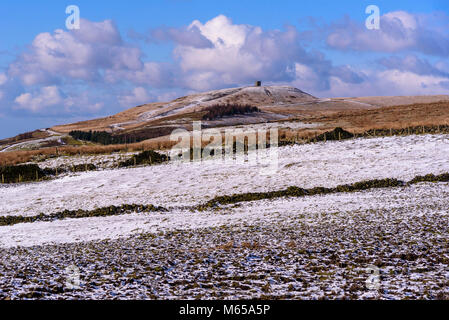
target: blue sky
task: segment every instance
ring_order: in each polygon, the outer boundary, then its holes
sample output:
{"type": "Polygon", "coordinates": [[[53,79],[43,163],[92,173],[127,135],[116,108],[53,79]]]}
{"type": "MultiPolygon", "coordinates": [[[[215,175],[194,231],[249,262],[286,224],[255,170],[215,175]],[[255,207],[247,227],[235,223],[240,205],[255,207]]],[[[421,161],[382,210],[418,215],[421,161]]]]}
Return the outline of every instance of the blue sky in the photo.
{"type": "Polygon", "coordinates": [[[2,1],[0,10],[0,139],[19,133],[49,126],[107,115],[147,102],[168,100],[192,92],[249,84],[258,78],[269,84],[289,84],[318,96],[442,94],[449,94],[449,5],[447,1],[436,0],[430,1],[271,1],[265,0],[217,1],[184,0],[134,1],[29,1],[2,1]],[[380,30],[372,31],[365,29],[365,8],[370,4],[378,5],[381,15],[380,30]],[[81,10],[81,29],[76,32],[67,30],[65,7],[76,4],[81,10]]]}

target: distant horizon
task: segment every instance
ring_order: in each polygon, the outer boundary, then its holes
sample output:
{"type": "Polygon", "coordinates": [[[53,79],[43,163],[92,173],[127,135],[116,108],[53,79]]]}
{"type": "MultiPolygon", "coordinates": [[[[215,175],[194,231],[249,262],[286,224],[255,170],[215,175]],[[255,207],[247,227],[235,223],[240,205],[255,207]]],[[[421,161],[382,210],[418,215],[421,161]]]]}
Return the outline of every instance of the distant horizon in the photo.
{"type": "Polygon", "coordinates": [[[136,1],[131,4],[119,0],[112,4],[102,1],[91,2],[84,0],[74,2],[72,7],[47,0],[37,2],[23,0],[0,4],[0,11],[8,13],[0,22],[0,139],[43,128],[108,116],[139,105],[155,102],[167,102],[189,94],[233,87],[249,86],[259,79],[263,85],[285,85],[295,87],[318,98],[449,95],[449,3],[439,0],[417,3],[406,1],[345,1],[341,3],[319,0],[312,3],[301,1],[246,1],[244,5],[252,10],[242,10],[241,0],[216,3],[201,0],[179,1],[171,0],[154,2],[136,1]]]}
{"type": "MultiPolygon", "coordinates": [[[[184,96],[180,96],[171,100],[163,101],[156,101],[145,103],[138,105],[131,106],[122,110],[118,112],[104,115],[99,115],[97,118],[95,115],[91,116],[86,116],[86,118],[81,118],[77,120],[69,122],[53,123],[52,125],[44,127],[37,127],[33,129],[8,136],[2,137],[0,135],[0,140],[9,138],[25,133],[40,130],[48,129],[62,125],[74,124],[80,122],[92,120],[99,118],[105,118],[109,116],[112,116],[120,112],[131,109],[141,106],[154,103],[169,103],[184,96]]],[[[336,97],[317,97],[315,98],[322,99],[330,98],[339,99],[364,98],[389,97],[409,97],[442,96],[449,96],[449,92],[448,94],[422,95],[418,95],[414,96],[412,95],[406,96],[408,95],[390,96],[386,95],[372,96],[358,96],[336,97]]],[[[311,95],[309,93],[304,91],[299,88],[287,85],[278,85],[280,84],[272,85],[264,85],[263,82],[261,87],[274,87],[278,86],[283,87],[290,87],[298,89],[305,93],[311,95]]],[[[253,87],[251,85],[231,87],[218,89],[215,90],[223,90],[237,88],[253,87]]],[[[197,92],[196,94],[200,94],[202,92],[197,92]]],[[[214,90],[208,90],[211,91],[216,91],[214,90]]],[[[209,91],[202,91],[207,92],[209,91]]]]}

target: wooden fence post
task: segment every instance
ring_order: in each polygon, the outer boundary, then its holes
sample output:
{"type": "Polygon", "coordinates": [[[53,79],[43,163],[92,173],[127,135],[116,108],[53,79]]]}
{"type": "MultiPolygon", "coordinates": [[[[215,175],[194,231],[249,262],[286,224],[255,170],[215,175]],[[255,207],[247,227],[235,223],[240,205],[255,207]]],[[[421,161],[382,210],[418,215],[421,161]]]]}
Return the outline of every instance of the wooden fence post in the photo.
{"type": "Polygon", "coordinates": [[[3,185],[5,180],[4,179],[4,174],[2,174],[2,183],[3,185]]]}

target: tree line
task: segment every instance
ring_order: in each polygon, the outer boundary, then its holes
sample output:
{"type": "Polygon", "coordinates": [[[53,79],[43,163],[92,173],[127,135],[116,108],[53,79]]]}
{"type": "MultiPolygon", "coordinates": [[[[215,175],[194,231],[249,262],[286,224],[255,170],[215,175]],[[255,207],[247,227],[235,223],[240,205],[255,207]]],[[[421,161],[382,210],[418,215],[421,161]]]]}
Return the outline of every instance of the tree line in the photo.
{"type": "Polygon", "coordinates": [[[239,115],[261,112],[259,108],[249,105],[229,104],[221,105],[213,105],[205,109],[206,113],[203,117],[203,120],[212,120],[224,117],[225,116],[230,116],[238,114],[239,115]]]}
{"type": "Polygon", "coordinates": [[[117,135],[113,135],[105,131],[70,131],[70,136],[77,140],[87,141],[104,145],[123,144],[140,142],[146,139],[144,137],[140,137],[135,135],[127,134],[117,135]]]}

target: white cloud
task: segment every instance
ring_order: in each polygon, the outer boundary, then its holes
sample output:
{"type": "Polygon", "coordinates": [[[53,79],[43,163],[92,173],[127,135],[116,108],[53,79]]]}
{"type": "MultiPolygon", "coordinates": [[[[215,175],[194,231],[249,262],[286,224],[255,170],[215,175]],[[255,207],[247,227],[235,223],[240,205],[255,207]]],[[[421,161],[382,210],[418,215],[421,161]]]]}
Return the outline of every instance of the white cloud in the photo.
{"type": "Polygon", "coordinates": [[[323,97],[346,97],[369,96],[404,96],[427,95],[432,95],[449,94],[449,87],[444,86],[448,80],[447,78],[430,75],[420,75],[412,72],[396,70],[390,70],[380,71],[364,70],[367,75],[367,80],[358,84],[345,83],[336,77],[331,77],[330,82],[330,89],[325,91],[317,92],[316,95],[323,97]]]}
{"type": "Polygon", "coordinates": [[[6,75],[7,74],[1,73],[0,74],[0,86],[6,83],[8,79],[6,75]]]}
{"type": "Polygon", "coordinates": [[[190,25],[198,28],[203,36],[213,43],[213,48],[200,48],[188,47],[180,45],[175,48],[174,54],[182,72],[180,78],[182,87],[195,90],[205,90],[220,87],[251,83],[255,80],[262,80],[266,82],[287,82],[295,79],[295,63],[305,64],[314,69],[325,79],[332,68],[332,62],[323,59],[322,55],[315,52],[311,53],[304,50],[300,42],[300,36],[295,27],[288,26],[283,30],[264,30],[257,26],[234,24],[230,18],[221,15],[203,24],[196,20],[190,25]]]}
{"type": "Polygon", "coordinates": [[[413,14],[403,11],[396,11],[385,14],[381,18],[380,30],[368,30],[362,23],[353,21],[348,18],[338,23],[335,23],[329,26],[329,33],[327,37],[327,43],[330,47],[342,50],[349,50],[375,52],[397,52],[409,50],[437,56],[447,56],[449,53],[449,36],[447,32],[434,27],[429,23],[426,22],[430,19],[439,20],[443,25],[448,23],[449,17],[445,15],[431,16],[413,14]]]}
{"type": "Polygon", "coordinates": [[[296,63],[295,66],[295,71],[296,77],[291,84],[296,87],[300,88],[305,91],[311,92],[315,91],[315,89],[320,80],[319,74],[317,73],[311,68],[304,64],[296,63]]]}
{"type": "MultiPolygon", "coordinates": [[[[197,27],[200,31],[202,35],[212,42],[215,47],[241,47],[245,42],[247,34],[251,31],[252,27],[245,25],[234,25],[231,19],[223,15],[220,15],[203,24],[197,20],[193,21],[190,27],[197,27]]],[[[260,29],[257,31],[261,32],[260,29]]]]}
{"type": "Polygon", "coordinates": [[[429,75],[421,75],[411,72],[396,70],[387,70],[378,74],[377,81],[381,86],[383,92],[390,92],[391,95],[427,95],[449,93],[449,90],[441,86],[441,83],[449,80],[447,78],[429,75]]]}
{"type": "MultiPolygon", "coordinates": [[[[252,34],[260,36],[262,32],[260,28],[243,25],[234,25],[231,19],[221,15],[203,24],[198,21],[193,22],[192,25],[196,26],[205,37],[213,43],[214,48],[196,48],[180,46],[175,49],[175,54],[179,61],[182,69],[187,75],[186,84],[191,88],[199,90],[205,89],[208,83],[213,86],[223,82],[234,83],[242,82],[250,78],[252,79],[257,76],[262,76],[262,72],[265,66],[263,62],[264,57],[259,55],[256,48],[245,48],[246,41],[252,34]],[[192,79],[197,77],[199,81],[192,79]]],[[[265,76],[269,77],[271,75],[267,74],[265,76]]]]}
{"type": "Polygon", "coordinates": [[[143,85],[149,85],[153,87],[161,88],[166,87],[176,87],[176,80],[173,75],[174,71],[176,68],[175,66],[167,63],[145,62],[142,69],[130,71],[128,70],[106,70],[104,77],[107,82],[114,84],[126,80],[134,84],[143,85]]]}
{"type": "Polygon", "coordinates": [[[157,101],[160,102],[168,102],[180,97],[182,94],[175,91],[172,91],[164,93],[158,95],[156,98],[157,101]]]}
{"type": "Polygon", "coordinates": [[[151,99],[151,98],[148,94],[145,88],[141,87],[138,87],[133,90],[131,94],[119,97],[119,101],[122,106],[130,108],[131,107],[142,104],[149,103],[151,99]]]}
{"type": "Polygon", "coordinates": [[[94,113],[99,111],[103,108],[105,104],[104,100],[102,101],[97,101],[94,98],[90,97],[88,91],[84,91],[80,94],[72,94],[64,99],[63,104],[63,108],[59,108],[59,112],[63,111],[64,113],[71,114],[77,114],[94,113]]]}
{"type": "Polygon", "coordinates": [[[105,70],[105,80],[111,83],[115,83],[126,80],[136,85],[147,85],[158,88],[182,88],[188,90],[203,91],[212,89],[252,83],[256,80],[262,80],[268,82],[287,82],[295,79],[295,62],[306,64],[320,75],[319,87],[324,88],[328,87],[328,79],[333,69],[332,63],[317,52],[310,53],[305,51],[301,45],[299,34],[295,27],[287,27],[283,30],[271,30],[265,31],[256,26],[234,24],[230,18],[220,15],[204,23],[197,21],[192,22],[189,27],[181,27],[178,33],[171,29],[171,34],[177,34],[172,39],[176,44],[174,51],[174,63],[145,62],[142,69],[134,70],[105,70]],[[197,29],[198,35],[210,42],[212,46],[196,46],[190,45],[192,35],[184,33],[185,29],[197,29]]]}
{"type": "Polygon", "coordinates": [[[17,109],[23,109],[35,112],[41,111],[45,109],[62,103],[63,101],[58,88],[56,86],[42,87],[40,91],[34,94],[30,93],[24,93],[17,97],[16,97],[15,101],[18,105],[17,109]]]}
{"type": "Polygon", "coordinates": [[[393,11],[395,12],[391,12],[384,15],[384,19],[389,20],[389,21],[396,20],[400,22],[404,28],[408,29],[415,30],[417,29],[418,23],[417,19],[414,15],[404,11],[393,11]]]}
{"type": "Polygon", "coordinates": [[[94,22],[83,20],[81,29],[73,31],[56,30],[52,33],[42,33],[36,36],[31,45],[30,50],[21,55],[9,68],[9,76],[18,78],[27,86],[41,84],[56,83],[62,80],[80,79],[85,80],[101,80],[103,70],[136,70],[142,68],[141,55],[140,49],[128,46],[122,40],[119,32],[112,21],[94,22]]]}
{"type": "Polygon", "coordinates": [[[99,101],[93,97],[86,91],[79,93],[72,93],[68,95],[61,91],[61,89],[55,86],[47,86],[33,92],[26,92],[16,97],[14,101],[15,103],[14,109],[19,110],[24,110],[36,113],[41,113],[47,115],[62,115],[66,114],[70,116],[91,113],[95,113],[101,110],[105,104],[103,97],[103,101],[99,101]]]}
{"type": "Polygon", "coordinates": [[[443,62],[432,64],[425,59],[422,59],[414,55],[407,55],[403,57],[394,56],[383,58],[378,61],[380,64],[389,69],[393,69],[397,70],[406,71],[421,75],[431,75],[449,78],[449,69],[448,71],[443,62]]]}

